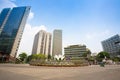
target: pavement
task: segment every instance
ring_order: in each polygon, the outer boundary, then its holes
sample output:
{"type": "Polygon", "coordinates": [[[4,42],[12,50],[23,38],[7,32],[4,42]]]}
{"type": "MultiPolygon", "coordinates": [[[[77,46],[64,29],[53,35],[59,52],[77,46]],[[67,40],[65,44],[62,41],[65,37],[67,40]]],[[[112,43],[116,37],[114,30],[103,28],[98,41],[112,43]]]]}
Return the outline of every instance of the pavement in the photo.
{"type": "Polygon", "coordinates": [[[0,80],[120,80],[120,65],[105,65],[105,67],[100,67],[99,65],[95,65],[80,67],[51,67],[35,66],[30,66],[27,64],[0,64],[0,80]]]}

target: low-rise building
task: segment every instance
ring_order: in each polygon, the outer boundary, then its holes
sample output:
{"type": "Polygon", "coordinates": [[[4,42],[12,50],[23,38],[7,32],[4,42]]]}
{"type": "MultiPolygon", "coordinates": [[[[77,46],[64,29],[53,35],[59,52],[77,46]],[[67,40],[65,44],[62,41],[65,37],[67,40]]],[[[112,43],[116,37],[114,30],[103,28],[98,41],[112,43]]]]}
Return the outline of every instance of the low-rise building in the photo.
{"type": "Polygon", "coordinates": [[[78,58],[83,57],[81,56],[87,52],[86,46],[84,45],[71,45],[69,46],[64,48],[65,56],[67,58],[78,58]]]}

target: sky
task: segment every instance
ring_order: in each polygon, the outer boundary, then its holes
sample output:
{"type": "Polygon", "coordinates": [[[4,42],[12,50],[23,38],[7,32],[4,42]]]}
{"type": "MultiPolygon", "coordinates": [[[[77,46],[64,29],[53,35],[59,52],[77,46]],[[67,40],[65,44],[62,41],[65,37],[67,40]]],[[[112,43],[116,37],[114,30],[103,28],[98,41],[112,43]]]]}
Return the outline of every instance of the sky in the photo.
{"type": "Polygon", "coordinates": [[[119,34],[120,34],[120,0],[0,0],[0,11],[4,8],[12,7],[25,6],[31,6],[31,10],[26,24],[25,27],[21,42],[19,48],[18,54],[22,52],[25,52],[30,55],[32,50],[33,43],[34,37],[37,32],[42,29],[52,33],[54,29],[61,29],[63,32],[63,48],[70,45],[79,44],[84,44],[90,49],[92,53],[97,53],[103,50],[102,48],[101,41],[102,41],[114,35],[119,34]]]}

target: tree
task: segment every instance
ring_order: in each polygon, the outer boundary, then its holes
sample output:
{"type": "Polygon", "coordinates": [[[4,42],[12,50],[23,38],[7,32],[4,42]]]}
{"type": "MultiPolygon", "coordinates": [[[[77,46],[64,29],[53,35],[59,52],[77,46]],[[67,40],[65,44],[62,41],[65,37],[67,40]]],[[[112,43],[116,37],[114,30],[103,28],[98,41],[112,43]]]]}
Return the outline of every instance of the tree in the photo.
{"type": "Polygon", "coordinates": [[[101,53],[100,51],[96,57],[97,61],[101,61],[100,62],[104,59],[106,58],[107,59],[111,58],[110,57],[109,53],[102,51],[101,53]]]}
{"type": "Polygon", "coordinates": [[[90,57],[91,53],[91,52],[88,48],[86,52],[86,53],[83,54],[82,57],[86,57],[86,58],[90,57]]]}
{"type": "Polygon", "coordinates": [[[49,60],[53,57],[49,54],[48,53],[48,58],[47,56],[48,60],[49,60]]]}
{"type": "Polygon", "coordinates": [[[114,57],[111,59],[115,62],[120,62],[120,58],[118,57],[114,57]]]}
{"type": "Polygon", "coordinates": [[[42,59],[42,60],[46,59],[46,56],[43,54],[37,54],[37,59],[42,59]]]}
{"type": "Polygon", "coordinates": [[[38,55],[37,54],[33,54],[31,55],[33,60],[34,58],[36,60],[38,55]]]}
{"type": "Polygon", "coordinates": [[[23,53],[19,54],[19,58],[22,62],[26,62],[24,61],[27,59],[27,55],[24,51],[23,53]]]}
{"type": "Polygon", "coordinates": [[[29,55],[27,58],[26,62],[29,63],[32,59],[32,55],[29,55]]]}
{"type": "Polygon", "coordinates": [[[110,57],[109,53],[103,51],[99,53],[98,54],[97,56],[101,58],[106,58],[104,57],[109,58],[110,58],[110,57]]]}
{"type": "Polygon", "coordinates": [[[46,56],[43,54],[33,54],[29,56],[30,60],[34,59],[35,60],[41,60],[42,58],[42,60],[46,59],[46,56]]]}

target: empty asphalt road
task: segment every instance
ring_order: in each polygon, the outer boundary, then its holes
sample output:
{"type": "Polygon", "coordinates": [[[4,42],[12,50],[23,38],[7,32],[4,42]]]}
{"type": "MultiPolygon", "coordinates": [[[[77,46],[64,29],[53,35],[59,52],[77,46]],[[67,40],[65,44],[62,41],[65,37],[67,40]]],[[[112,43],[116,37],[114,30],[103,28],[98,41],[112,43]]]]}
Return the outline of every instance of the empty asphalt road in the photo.
{"type": "Polygon", "coordinates": [[[107,65],[104,67],[100,67],[99,65],[95,65],[82,67],[51,67],[35,66],[30,66],[27,64],[0,64],[0,80],[120,80],[120,65],[107,65]]]}

